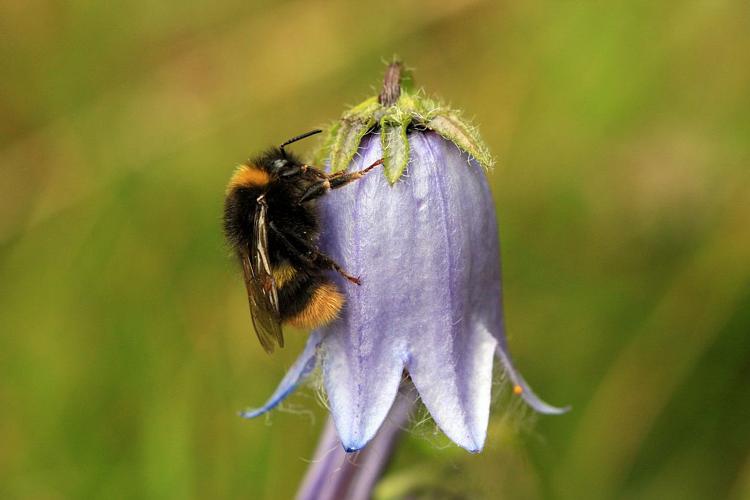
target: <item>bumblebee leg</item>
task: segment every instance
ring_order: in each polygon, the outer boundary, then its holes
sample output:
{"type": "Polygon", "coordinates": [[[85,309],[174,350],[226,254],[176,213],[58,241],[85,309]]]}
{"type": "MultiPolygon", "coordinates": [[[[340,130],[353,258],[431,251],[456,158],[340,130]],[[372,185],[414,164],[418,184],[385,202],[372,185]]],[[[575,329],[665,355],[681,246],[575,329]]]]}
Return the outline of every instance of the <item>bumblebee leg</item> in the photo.
{"type": "Polygon", "coordinates": [[[304,164],[300,166],[301,170],[301,171],[305,173],[309,173],[321,179],[325,179],[328,178],[328,175],[314,167],[310,165],[304,164]]]}
{"type": "Polygon", "coordinates": [[[347,273],[341,266],[332,259],[326,255],[318,251],[315,256],[316,262],[323,267],[330,269],[335,271],[352,283],[357,285],[361,285],[362,283],[360,279],[347,273]]]}
{"type": "Polygon", "coordinates": [[[313,244],[293,233],[281,231],[272,221],[268,227],[274,232],[278,239],[287,249],[290,253],[290,257],[306,267],[314,267],[334,270],[352,283],[357,285],[361,285],[361,280],[357,277],[351,275],[344,270],[341,266],[328,256],[319,251],[313,244]]]}
{"type": "Polygon", "coordinates": [[[347,174],[347,171],[340,171],[336,173],[332,174],[328,174],[311,165],[304,164],[300,166],[301,171],[305,173],[309,173],[323,180],[327,179],[332,180],[347,174]]]}
{"type": "Polygon", "coordinates": [[[355,172],[345,173],[338,173],[326,176],[321,180],[311,185],[303,194],[297,203],[303,203],[312,200],[321,196],[330,190],[342,187],[352,182],[360,179],[376,166],[383,164],[383,159],[380,159],[364,169],[355,172]]]}

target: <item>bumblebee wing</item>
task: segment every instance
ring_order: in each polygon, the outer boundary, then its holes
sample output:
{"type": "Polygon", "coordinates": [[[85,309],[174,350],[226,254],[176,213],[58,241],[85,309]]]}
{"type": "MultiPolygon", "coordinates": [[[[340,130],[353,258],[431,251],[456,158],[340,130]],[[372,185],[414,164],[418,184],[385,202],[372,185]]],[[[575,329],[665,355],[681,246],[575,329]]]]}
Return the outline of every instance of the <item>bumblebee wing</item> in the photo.
{"type": "Polygon", "coordinates": [[[256,211],[254,225],[254,235],[248,253],[242,255],[242,263],[249,304],[253,325],[259,340],[264,349],[269,353],[273,352],[275,343],[283,348],[284,342],[280,319],[277,287],[272,273],[268,251],[267,228],[267,206],[259,201],[256,211]]]}

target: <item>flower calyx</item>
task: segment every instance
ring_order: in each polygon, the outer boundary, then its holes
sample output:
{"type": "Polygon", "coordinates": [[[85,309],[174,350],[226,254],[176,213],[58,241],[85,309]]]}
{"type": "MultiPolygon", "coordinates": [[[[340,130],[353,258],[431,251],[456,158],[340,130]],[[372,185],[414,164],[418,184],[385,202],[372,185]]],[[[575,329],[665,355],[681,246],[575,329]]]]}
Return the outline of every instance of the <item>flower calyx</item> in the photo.
{"type": "Polygon", "coordinates": [[[437,100],[427,97],[422,90],[413,90],[410,72],[405,71],[401,62],[394,62],[388,66],[381,95],[371,97],[343,113],[342,117],[326,129],[323,144],[316,156],[316,161],[321,162],[328,158],[331,174],[346,169],[359,149],[362,138],[369,133],[379,131],[383,154],[383,165],[385,176],[392,185],[398,181],[406,170],[410,156],[408,133],[412,130],[432,130],[453,143],[460,149],[471,156],[487,169],[493,167],[494,161],[476,128],[456,110],[437,100]]]}

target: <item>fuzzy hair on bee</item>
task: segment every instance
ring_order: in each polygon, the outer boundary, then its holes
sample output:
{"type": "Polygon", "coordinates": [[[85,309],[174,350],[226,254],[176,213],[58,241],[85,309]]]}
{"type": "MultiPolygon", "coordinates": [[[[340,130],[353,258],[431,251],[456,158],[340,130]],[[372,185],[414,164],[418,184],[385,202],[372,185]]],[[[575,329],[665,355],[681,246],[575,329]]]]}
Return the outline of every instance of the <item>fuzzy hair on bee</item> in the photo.
{"type": "Polygon", "coordinates": [[[320,222],[316,205],[317,199],[334,189],[341,188],[361,178],[376,166],[382,164],[382,159],[360,171],[329,174],[304,163],[284,148],[290,144],[320,132],[315,130],[289,140],[244,163],[236,169],[227,186],[224,208],[224,231],[226,239],[241,264],[253,325],[261,345],[270,354],[276,345],[284,346],[282,324],[304,329],[312,329],[326,324],[337,318],[344,304],[344,296],[328,274],[332,271],[339,273],[355,286],[360,284],[359,279],[349,274],[333,260],[318,249],[317,244],[320,233],[320,222]]]}

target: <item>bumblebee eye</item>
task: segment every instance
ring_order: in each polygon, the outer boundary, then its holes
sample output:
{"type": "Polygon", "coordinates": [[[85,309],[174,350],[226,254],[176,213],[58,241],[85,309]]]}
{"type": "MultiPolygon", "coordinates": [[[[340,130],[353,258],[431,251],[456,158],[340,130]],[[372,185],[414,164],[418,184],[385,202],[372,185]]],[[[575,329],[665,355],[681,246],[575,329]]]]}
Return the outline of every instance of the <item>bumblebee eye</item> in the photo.
{"type": "Polygon", "coordinates": [[[278,173],[281,170],[287,165],[288,161],[284,159],[277,159],[273,161],[272,165],[272,169],[274,173],[278,173]]]}

